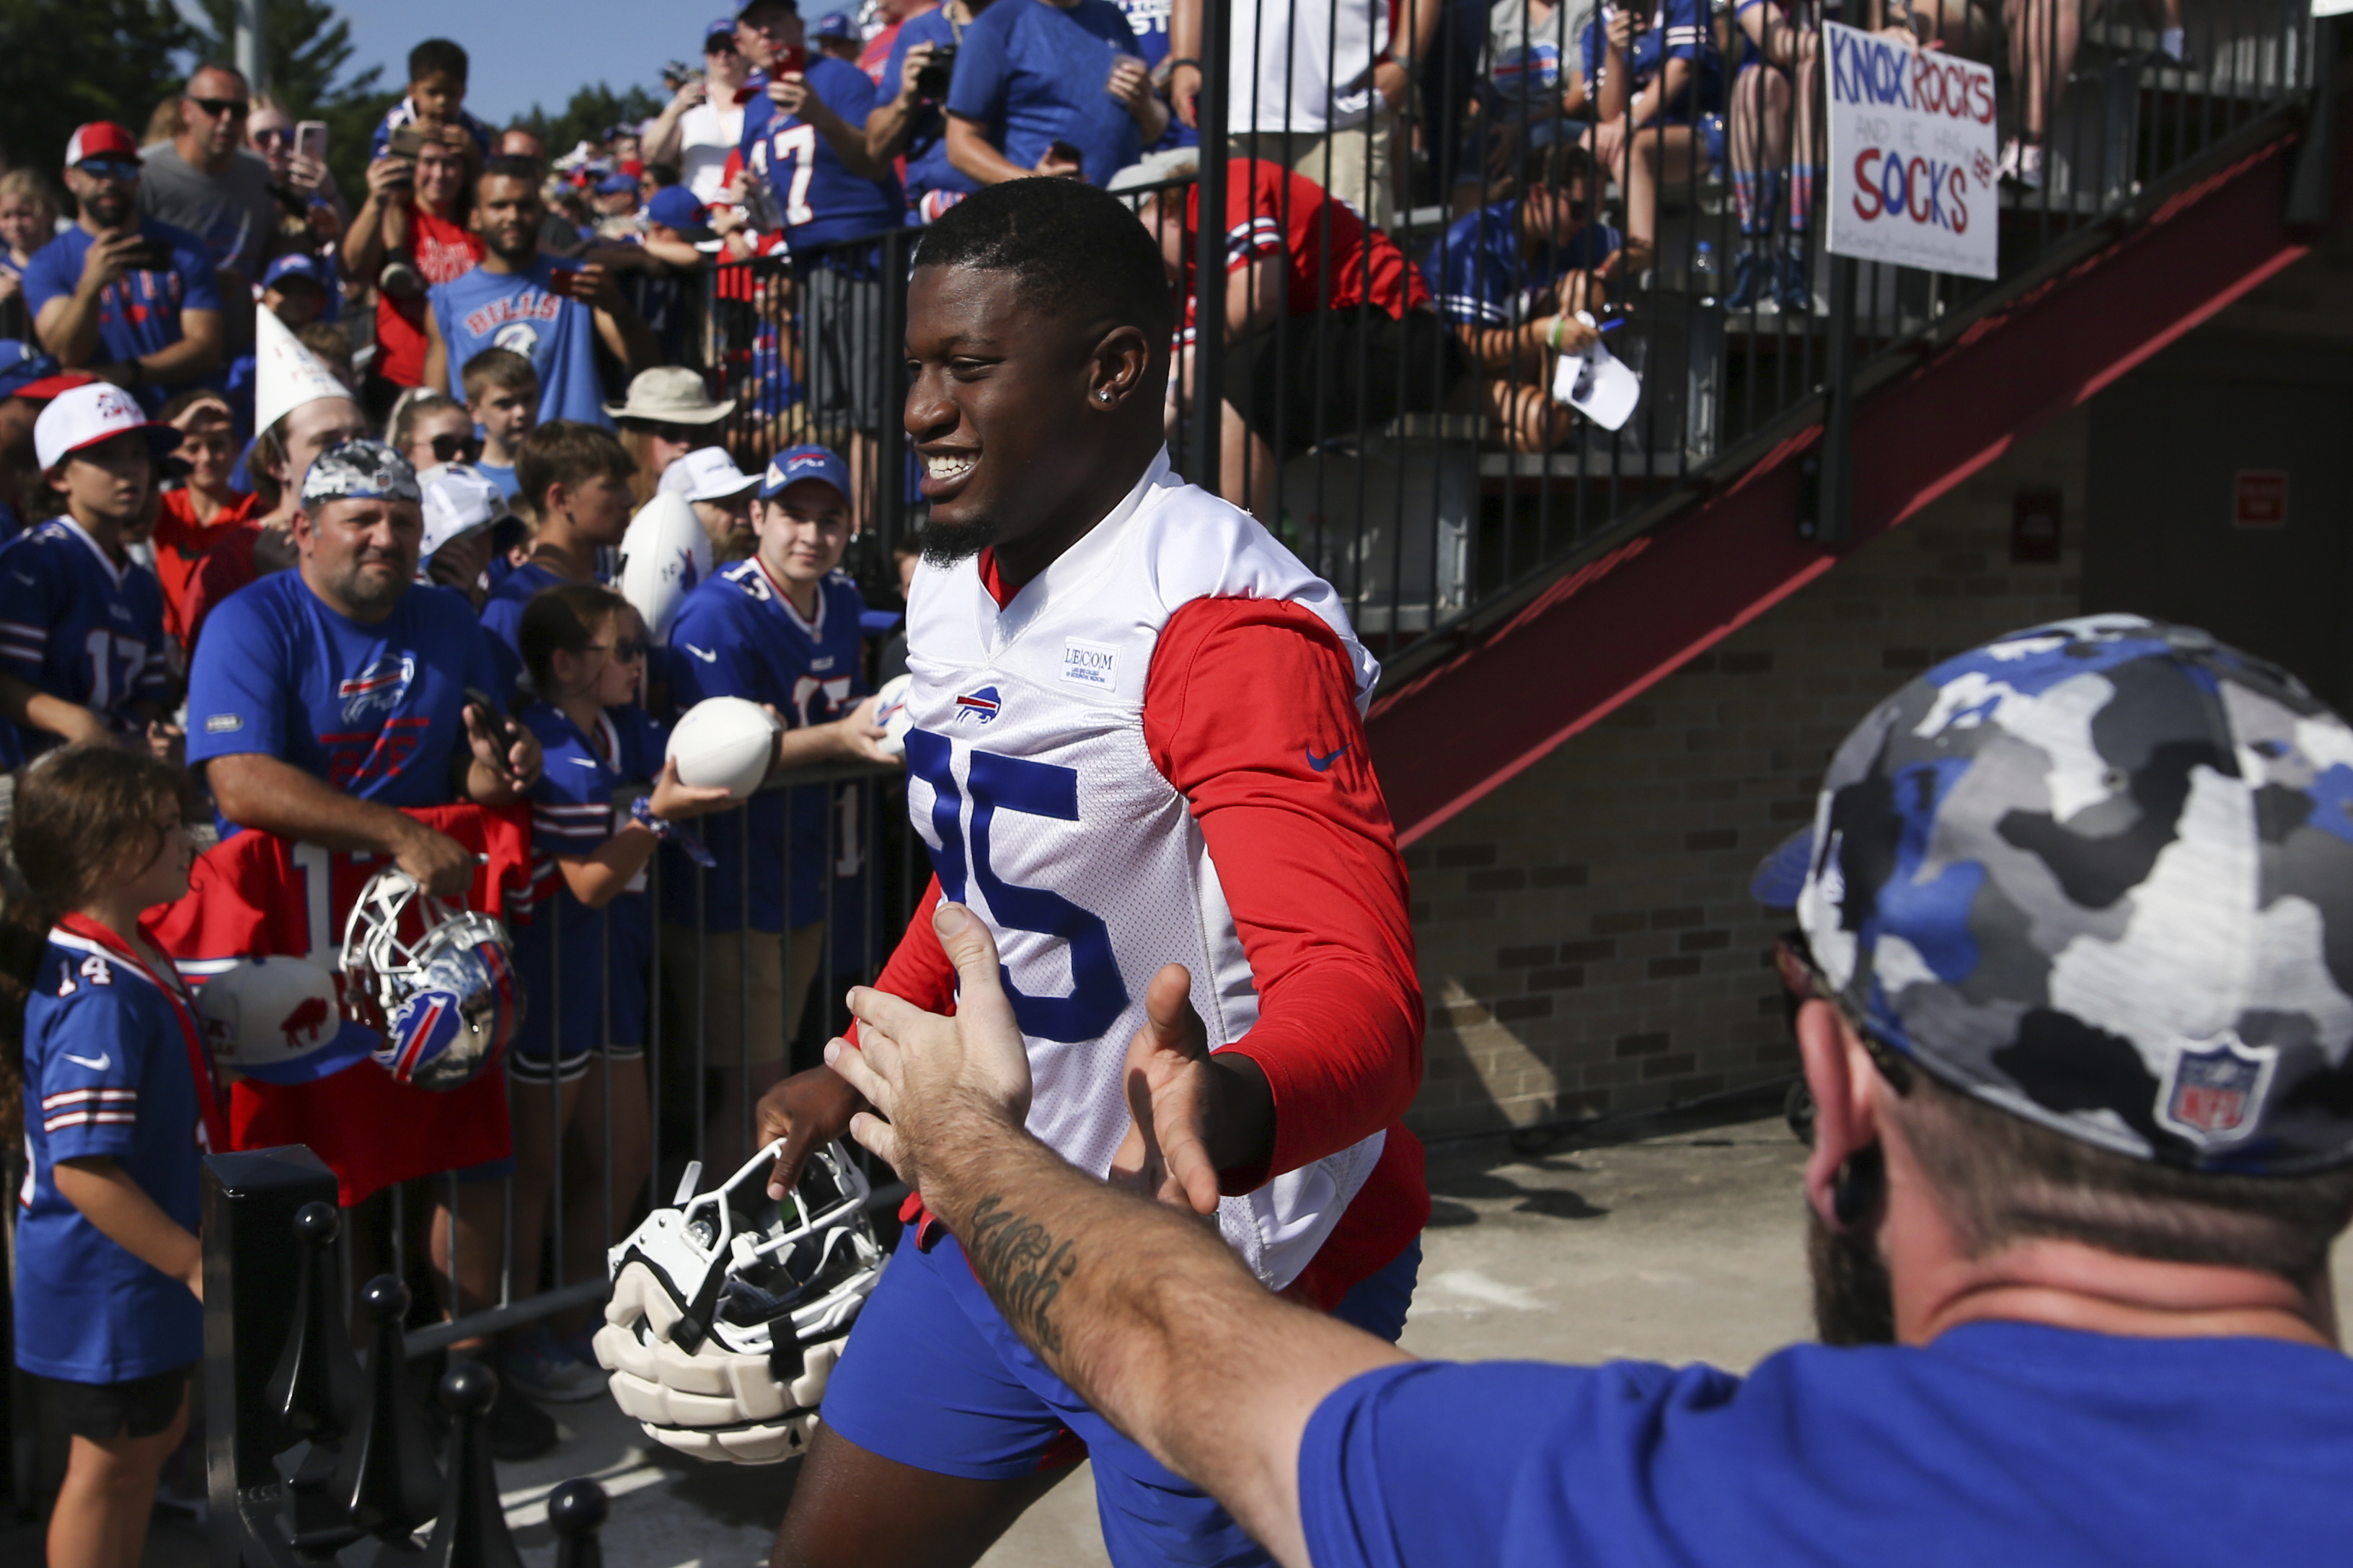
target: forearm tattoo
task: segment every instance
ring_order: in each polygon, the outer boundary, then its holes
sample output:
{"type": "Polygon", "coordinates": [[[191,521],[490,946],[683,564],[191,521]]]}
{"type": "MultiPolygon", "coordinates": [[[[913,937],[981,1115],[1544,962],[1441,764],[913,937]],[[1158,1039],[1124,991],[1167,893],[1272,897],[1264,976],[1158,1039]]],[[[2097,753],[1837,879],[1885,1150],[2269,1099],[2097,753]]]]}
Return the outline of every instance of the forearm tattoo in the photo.
{"type": "Polygon", "coordinates": [[[1063,1342],[1050,1314],[1061,1285],[1077,1268],[1074,1241],[1058,1241],[1040,1225],[1007,1211],[999,1195],[990,1194],[976,1205],[965,1245],[967,1255],[1009,1322],[1038,1348],[1050,1355],[1060,1355],[1063,1342]]]}

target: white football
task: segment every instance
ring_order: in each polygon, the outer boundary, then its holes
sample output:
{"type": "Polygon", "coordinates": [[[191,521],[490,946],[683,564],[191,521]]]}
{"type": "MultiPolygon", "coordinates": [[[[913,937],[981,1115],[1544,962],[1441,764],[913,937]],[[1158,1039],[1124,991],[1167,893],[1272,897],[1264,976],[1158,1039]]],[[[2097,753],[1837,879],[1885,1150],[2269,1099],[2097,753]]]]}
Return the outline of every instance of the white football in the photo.
{"type": "Polygon", "coordinates": [[[903,755],[905,740],[913,721],[907,704],[913,681],[910,674],[902,674],[884,683],[878,692],[873,721],[887,732],[879,748],[893,756],[903,755]]]}
{"type": "Polygon", "coordinates": [[[767,775],[780,725],[763,706],[738,697],[715,697],[695,704],[681,716],[670,733],[667,755],[677,763],[681,782],[692,787],[725,786],[733,800],[746,799],[767,775]]]}
{"type": "Polygon", "coordinates": [[[711,575],[712,565],[711,542],[691,504],[676,495],[658,494],[634,516],[624,537],[617,586],[645,622],[650,640],[657,646],[667,646],[669,629],[689,591],[711,575]]]}

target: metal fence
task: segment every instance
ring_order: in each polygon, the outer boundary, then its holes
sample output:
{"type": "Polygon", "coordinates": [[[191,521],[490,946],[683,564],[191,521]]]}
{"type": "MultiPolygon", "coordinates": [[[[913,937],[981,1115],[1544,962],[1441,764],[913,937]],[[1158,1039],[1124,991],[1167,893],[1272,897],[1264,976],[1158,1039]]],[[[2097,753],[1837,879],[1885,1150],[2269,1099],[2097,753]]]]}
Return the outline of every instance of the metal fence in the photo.
{"type": "MultiPolygon", "coordinates": [[[[1234,129],[1200,146],[1196,174],[1124,192],[1144,220],[1200,192],[1199,211],[1226,210],[1226,191],[1249,181],[1278,193],[1271,218],[1306,232],[1313,307],[1192,342],[1170,410],[1170,439],[1180,472],[1214,477],[1345,595],[1363,638],[1394,663],[1605,531],[1680,488],[1732,473],[1924,334],[2001,294],[2147,190],[2290,109],[2314,79],[2313,31],[2306,0],[2183,0],[2183,59],[2161,51],[2159,33],[2136,16],[2089,21],[2054,0],[2014,0],[2009,30],[1954,0],[1895,1],[1883,18],[2000,72],[2003,132],[2040,131],[2043,182],[2004,184],[2000,201],[2000,277],[1974,280],[1829,257],[1816,215],[1792,205],[1798,169],[1821,169],[1823,119],[1807,85],[1819,0],[1802,0],[1758,37],[1725,6],[1704,14],[1716,68],[1713,89],[1614,142],[1580,187],[1574,157],[1550,149],[1593,139],[1571,92],[1523,73],[1514,92],[1498,60],[1526,57],[1538,24],[1514,42],[1465,30],[1488,7],[1450,6],[1407,101],[1393,110],[1334,90],[1304,115],[1262,85],[1297,78],[1290,58],[1269,69],[1269,42],[1303,32],[1295,0],[1265,0],[1252,12],[1208,5],[1194,45],[1204,72],[1198,119],[1234,129]],[[1644,380],[1633,417],[1608,432],[1550,402],[1553,355],[1481,347],[1478,331],[1513,332],[1582,306],[1644,380]],[[1427,279],[1438,322],[1383,358],[1351,347],[1349,313],[1328,303],[1377,283],[1375,245],[1347,241],[1361,209],[1285,205],[1321,199],[1259,164],[1307,172],[1315,187],[1356,189],[1406,262],[1427,279]],[[1514,226],[1532,188],[1548,180],[1566,215],[1514,256],[1482,246],[1480,216],[1514,226]],[[1619,261],[1554,286],[1577,225],[1609,224],[1626,237],[1619,261]],[[1272,376],[1283,387],[1255,425],[1227,417],[1239,375],[1272,376]],[[1500,321],[1451,321],[1448,289],[1492,301],[1500,321]],[[1772,292],[1736,296],[1744,253],[1771,272],[1772,292]],[[2049,78],[2039,109],[2021,105],[2021,76],[2049,78]],[[1734,174],[1779,175],[1743,199],[1734,174]],[[1482,268],[1522,269],[1496,288],[1482,268]]],[[[804,774],[771,787],[801,795],[822,790],[825,863],[818,878],[827,914],[814,948],[784,933],[655,921],[647,1037],[649,1142],[641,1158],[617,1151],[609,1056],[595,1180],[579,1171],[555,1085],[515,1082],[512,1107],[525,1143],[546,1153],[542,1222],[518,1211],[517,1184],[440,1177],[379,1198],[364,1220],[397,1273],[429,1246],[449,1321],[411,1333],[417,1352],[600,1300],[604,1248],[694,1159],[726,1164],[706,1110],[714,1102],[739,1122],[725,1142],[748,1145],[754,1083],[750,958],[773,943],[787,998],[807,984],[822,1005],[787,1022],[804,1054],[835,1024],[844,983],[871,976],[911,912],[927,871],[892,776],[871,769],[804,774]],[[715,1038],[706,980],[724,957],[736,1038],[715,1038]],[[428,1238],[420,1211],[429,1204],[459,1216],[428,1238]]],[[[748,468],[787,444],[819,441],[850,458],[860,528],[849,565],[879,603],[895,595],[892,546],[921,521],[902,420],[905,283],[921,228],[715,268],[701,280],[689,357],[700,357],[714,392],[737,400],[726,442],[748,468]]],[[[705,873],[666,850],[649,894],[657,910],[678,878],[786,888],[811,873],[792,862],[754,864],[746,854],[705,873]]],[[[1225,321],[1226,226],[1193,223],[1188,270],[1196,317],[1225,321]]],[[[1836,419],[1820,508],[1825,534],[1836,534],[1836,419]]],[[[558,976],[542,1008],[599,1006],[558,976]]]]}

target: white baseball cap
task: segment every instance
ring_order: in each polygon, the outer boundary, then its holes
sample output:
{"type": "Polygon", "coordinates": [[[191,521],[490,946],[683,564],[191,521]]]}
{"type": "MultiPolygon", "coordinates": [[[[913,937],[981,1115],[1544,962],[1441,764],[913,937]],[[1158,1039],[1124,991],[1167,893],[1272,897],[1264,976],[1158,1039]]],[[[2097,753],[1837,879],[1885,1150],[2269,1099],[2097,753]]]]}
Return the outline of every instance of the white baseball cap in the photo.
{"type": "MultiPolygon", "coordinates": [[[[684,473],[677,487],[664,485],[663,489],[690,501],[715,501],[744,494],[758,485],[759,478],[743,473],[723,447],[711,447],[694,449],[676,460],[672,468],[684,473]]],[[[663,477],[666,481],[671,477],[667,470],[663,477]]]]}
{"type": "Polygon", "coordinates": [[[143,430],[149,433],[152,452],[159,458],[170,456],[178,447],[183,434],[170,426],[150,420],[137,401],[125,390],[101,381],[73,388],[54,397],[37,417],[34,432],[37,459],[43,471],[53,469],[73,453],[126,433],[143,430]]]}
{"type": "Polygon", "coordinates": [[[237,963],[206,982],[196,999],[207,1043],[216,1060],[267,1083],[295,1084],[315,1081],[366,1059],[382,1043],[376,1031],[346,1019],[341,1015],[334,976],[317,964],[292,958],[259,958],[237,963]]]}
{"type": "Polygon", "coordinates": [[[478,530],[489,528],[511,510],[497,484],[470,465],[452,463],[438,467],[424,488],[422,502],[425,530],[420,556],[420,570],[438,550],[478,530]]]}

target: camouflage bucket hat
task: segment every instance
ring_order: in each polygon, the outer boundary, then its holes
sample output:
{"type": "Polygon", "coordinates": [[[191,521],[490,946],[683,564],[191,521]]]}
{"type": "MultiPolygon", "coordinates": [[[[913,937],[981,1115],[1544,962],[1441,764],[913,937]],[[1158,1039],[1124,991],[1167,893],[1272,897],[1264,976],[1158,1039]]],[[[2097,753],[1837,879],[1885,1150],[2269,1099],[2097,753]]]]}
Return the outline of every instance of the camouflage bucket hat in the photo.
{"type": "Polygon", "coordinates": [[[1871,1033],[1948,1083],[2039,1124],[2128,1155],[2193,1169],[2270,1175],[2314,1171],[2353,1161],[2353,731],[2290,675],[2192,628],[2111,615],[2055,623],[2009,636],[1936,667],[1881,704],[1841,746],[1823,782],[1798,916],[1820,967],[1871,1033]]]}

